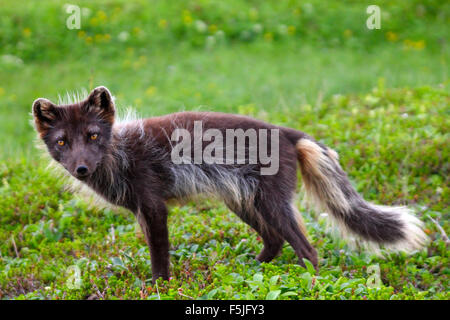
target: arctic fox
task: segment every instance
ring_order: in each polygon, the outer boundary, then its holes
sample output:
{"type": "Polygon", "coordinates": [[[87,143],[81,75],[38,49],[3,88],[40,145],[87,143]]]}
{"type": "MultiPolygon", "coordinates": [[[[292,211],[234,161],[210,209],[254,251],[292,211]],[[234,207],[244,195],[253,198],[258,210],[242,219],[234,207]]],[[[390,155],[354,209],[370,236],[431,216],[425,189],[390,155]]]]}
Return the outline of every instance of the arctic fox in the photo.
{"type": "Polygon", "coordinates": [[[98,86],[85,98],[62,105],[57,105],[46,99],[37,99],[32,106],[35,127],[53,159],[65,168],[71,175],[85,184],[110,203],[127,208],[134,213],[142,229],[150,249],[153,281],[169,278],[169,237],[167,225],[168,211],[166,205],[169,200],[184,198],[204,193],[222,199],[227,207],[258,232],[265,245],[256,260],[269,263],[279,253],[285,240],[293,247],[301,265],[305,257],[318,269],[317,252],[308,241],[304,224],[293,200],[297,183],[297,162],[299,165],[306,194],[321,212],[327,212],[345,232],[360,240],[396,250],[412,251],[421,248],[426,240],[421,223],[407,208],[375,205],[365,201],[355,190],[340,165],[337,153],[308,135],[300,131],[270,124],[246,116],[211,112],[183,112],[157,117],[120,122],[116,121],[114,100],[107,88],[98,86]],[[263,168],[272,168],[267,174],[263,174],[263,168]]]}

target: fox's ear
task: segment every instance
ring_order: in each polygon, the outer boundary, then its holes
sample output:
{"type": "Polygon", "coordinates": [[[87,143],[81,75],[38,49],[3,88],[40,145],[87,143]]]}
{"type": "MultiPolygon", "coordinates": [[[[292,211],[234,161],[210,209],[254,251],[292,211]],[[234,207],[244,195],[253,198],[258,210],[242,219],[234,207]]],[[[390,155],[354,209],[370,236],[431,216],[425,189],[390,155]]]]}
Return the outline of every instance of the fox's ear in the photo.
{"type": "Polygon", "coordinates": [[[57,110],[57,106],[48,100],[43,98],[39,98],[33,102],[32,108],[32,112],[34,119],[36,129],[43,137],[56,119],[58,115],[57,110]]]}
{"type": "Polygon", "coordinates": [[[109,90],[105,87],[101,86],[94,89],[89,95],[87,99],[87,103],[86,105],[87,111],[93,111],[97,113],[100,117],[112,124],[114,122],[115,108],[113,98],[109,90]]]}

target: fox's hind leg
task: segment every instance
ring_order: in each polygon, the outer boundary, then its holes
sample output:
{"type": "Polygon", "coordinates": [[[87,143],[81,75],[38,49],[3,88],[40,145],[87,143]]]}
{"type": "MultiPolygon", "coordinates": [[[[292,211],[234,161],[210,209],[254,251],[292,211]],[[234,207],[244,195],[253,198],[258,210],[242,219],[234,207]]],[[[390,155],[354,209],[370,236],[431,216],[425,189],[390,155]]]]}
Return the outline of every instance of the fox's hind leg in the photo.
{"type": "Polygon", "coordinates": [[[277,234],[271,227],[265,226],[271,230],[267,231],[259,232],[263,240],[264,246],[262,250],[258,255],[256,259],[261,262],[269,262],[273,259],[280,253],[284,243],[284,239],[277,234]]]}
{"type": "Polygon", "coordinates": [[[266,194],[263,196],[260,191],[255,200],[255,206],[267,225],[269,225],[291,245],[299,259],[300,265],[305,266],[301,258],[307,258],[317,269],[318,265],[318,259],[316,250],[311,245],[302,230],[303,228],[291,203],[291,199],[283,199],[279,197],[272,197],[266,194]]]}
{"type": "Polygon", "coordinates": [[[247,223],[250,226],[260,235],[263,240],[264,246],[262,250],[258,255],[256,259],[261,262],[269,262],[277,256],[280,252],[284,243],[284,239],[271,227],[266,224],[260,217],[256,212],[254,207],[252,208],[247,208],[243,209],[231,203],[227,203],[228,208],[237,214],[243,222],[247,223]]]}

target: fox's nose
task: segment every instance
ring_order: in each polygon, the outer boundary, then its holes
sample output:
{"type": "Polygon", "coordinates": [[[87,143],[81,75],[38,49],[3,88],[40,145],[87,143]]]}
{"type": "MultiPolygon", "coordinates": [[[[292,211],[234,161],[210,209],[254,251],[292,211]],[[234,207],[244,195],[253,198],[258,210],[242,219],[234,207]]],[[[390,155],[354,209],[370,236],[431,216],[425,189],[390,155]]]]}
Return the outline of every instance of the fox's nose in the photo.
{"type": "Polygon", "coordinates": [[[88,172],[88,168],[86,166],[82,165],[81,165],[77,167],[76,171],[78,175],[83,176],[87,174],[88,172]]]}

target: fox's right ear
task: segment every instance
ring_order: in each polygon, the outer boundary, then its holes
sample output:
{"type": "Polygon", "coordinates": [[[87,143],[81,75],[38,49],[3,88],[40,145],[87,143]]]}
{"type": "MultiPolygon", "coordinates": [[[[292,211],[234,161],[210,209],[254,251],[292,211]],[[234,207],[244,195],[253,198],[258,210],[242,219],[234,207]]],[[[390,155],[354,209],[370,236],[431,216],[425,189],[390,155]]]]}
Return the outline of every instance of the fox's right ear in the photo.
{"type": "Polygon", "coordinates": [[[52,122],[56,119],[57,115],[57,106],[50,101],[44,98],[39,98],[33,102],[32,109],[36,129],[40,134],[42,138],[51,126],[52,122]]]}

